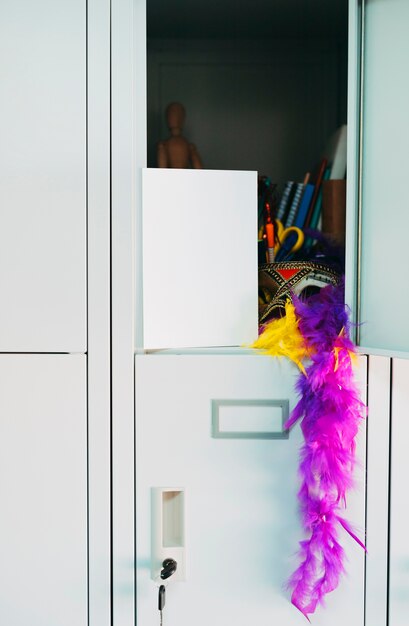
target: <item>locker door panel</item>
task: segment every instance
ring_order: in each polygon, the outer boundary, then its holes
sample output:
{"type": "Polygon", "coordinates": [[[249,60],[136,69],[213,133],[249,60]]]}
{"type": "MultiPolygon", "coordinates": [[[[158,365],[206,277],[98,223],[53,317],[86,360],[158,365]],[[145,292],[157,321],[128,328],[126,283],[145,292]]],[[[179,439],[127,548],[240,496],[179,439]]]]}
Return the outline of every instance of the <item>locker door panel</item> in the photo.
{"type": "Polygon", "coordinates": [[[87,505],[86,398],[85,357],[81,355],[1,355],[0,360],[0,497],[1,503],[0,526],[0,622],[9,626],[85,626],[87,622],[87,505]]]}
{"type": "Polygon", "coordinates": [[[1,3],[0,12],[0,42],[2,99],[0,121],[0,168],[1,174],[0,197],[0,352],[84,352],[86,348],[85,324],[86,302],[86,64],[86,4],[84,0],[39,0],[35,2],[24,0],[20,2],[1,3]]]}
{"type": "MultiPolygon", "coordinates": [[[[298,480],[297,475],[298,455],[301,439],[299,428],[295,428],[287,439],[220,439],[212,437],[212,399],[251,403],[257,400],[289,400],[290,411],[296,402],[293,386],[298,372],[289,363],[258,356],[166,356],[136,356],[137,475],[137,595],[138,625],[157,626],[157,587],[150,577],[150,487],[185,488],[186,497],[186,582],[169,583],[164,618],[169,626],[205,625],[283,623],[291,626],[305,623],[305,619],[290,603],[283,585],[295,566],[294,554],[302,537],[297,507],[298,480]]],[[[342,538],[348,556],[346,576],[337,591],[328,597],[327,608],[318,610],[313,619],[319,626],[363,625],[363,552],[346,534],[342,538]]],[[[347,514],[363,537],[364,529],[364,483],[360,468],[357,478],[357,489],[351,494],[347,514]]],[[[364,459],[364,442],[360,441],[359,458],[364,459]]]]}
{"type": "Polygon", "coordinates": [[[368,552],[366,558],[366,583],[365,587],[366,605],[366,623],[371,626],[386,626],[387,620],[388,592],[388,552],[389,530],[389,491],[390,411],[390,377],[391,359],[372,355],[369,359],[368,387],[367,460],[366,458],[367,478],[366,543],[368,552]]]}
{"type": "Polygon", "coordinates": [[[409,142],[409,124],[407,112],[409,108],[409,82],[403,78],[407,73],[407,60],[409,53],[409,40],[407,36],[409,25],[409,3],[405,0],[368,0],[364,3],[365,27],[363,78],[362,214],[362,231],[360,293],[361,302],[360,319],[360,343],[364,348],[406,352],[409,348],[406,314],[409,304],[409,285],[404,276],[408,268],[406,235],[409,229],[409,214],[407,210],[407,153],[409,142]]]}

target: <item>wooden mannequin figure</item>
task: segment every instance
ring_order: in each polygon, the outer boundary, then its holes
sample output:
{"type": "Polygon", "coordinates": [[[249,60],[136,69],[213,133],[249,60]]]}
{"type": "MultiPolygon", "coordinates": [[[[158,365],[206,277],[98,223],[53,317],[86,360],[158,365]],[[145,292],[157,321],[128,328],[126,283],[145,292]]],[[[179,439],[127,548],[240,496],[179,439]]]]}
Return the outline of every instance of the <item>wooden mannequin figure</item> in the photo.
{"type": "Polygon", "coordinates": [[[200,157],[195,145],[190,143],[182,136],[182,132],[186,114],[185,109],[181,103],[173,102],[168,105],[166,109],[166,118],[168,127],[170,131],[170,135],[169,139],[159,142],[157,150],[157,163],[159,168],[185,168],[202,169],[203,167],[200,157]]]}

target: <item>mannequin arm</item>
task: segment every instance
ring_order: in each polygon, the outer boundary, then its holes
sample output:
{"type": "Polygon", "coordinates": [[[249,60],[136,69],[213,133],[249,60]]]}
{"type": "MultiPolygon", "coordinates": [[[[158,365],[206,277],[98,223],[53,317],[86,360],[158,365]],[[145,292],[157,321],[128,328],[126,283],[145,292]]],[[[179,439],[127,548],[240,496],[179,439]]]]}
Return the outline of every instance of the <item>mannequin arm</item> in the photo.
{"type": "Polygon", "coordinates": [[[203,165],[199,154],[194,144],[189,144],[189,155],[192,165],[193,169],[203,169],[203,165]]]}
{"type": "Polygon", "coordinates": [[[160,142],[158,143],[157,152],[157,166],[160,168],[166,168],[169,166],[167,153],[166,148],[164,142],[160,142]]]}

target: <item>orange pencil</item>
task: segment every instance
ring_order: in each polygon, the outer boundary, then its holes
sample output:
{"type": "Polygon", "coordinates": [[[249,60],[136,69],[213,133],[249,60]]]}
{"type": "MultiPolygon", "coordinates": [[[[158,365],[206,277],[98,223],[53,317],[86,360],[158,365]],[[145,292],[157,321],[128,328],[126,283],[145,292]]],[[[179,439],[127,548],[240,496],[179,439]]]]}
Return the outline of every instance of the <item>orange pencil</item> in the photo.
{"type": "Polygon", "coordinates": [[[272,222],[266,222],[265,227],[267,238],[268,260],[270,263],[274,262],[274,226],[272,222]]]}

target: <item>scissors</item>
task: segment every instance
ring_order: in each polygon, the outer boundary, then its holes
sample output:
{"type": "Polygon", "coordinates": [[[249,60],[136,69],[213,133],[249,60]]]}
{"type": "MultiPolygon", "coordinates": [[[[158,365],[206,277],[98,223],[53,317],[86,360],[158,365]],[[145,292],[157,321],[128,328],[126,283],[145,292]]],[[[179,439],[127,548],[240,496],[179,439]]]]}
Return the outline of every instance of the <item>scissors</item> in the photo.
{"type": "Polygon", "coordinates": [[[290,226],[286,228],[280,220],[276,220],[277,234],[277,240],[275,244],[275,248],[276,260],[283,260],[288,256],[301,249],[303,245],[305,237],[304,236],[304,232],[298,227],[294,226],[290,226]]]}

